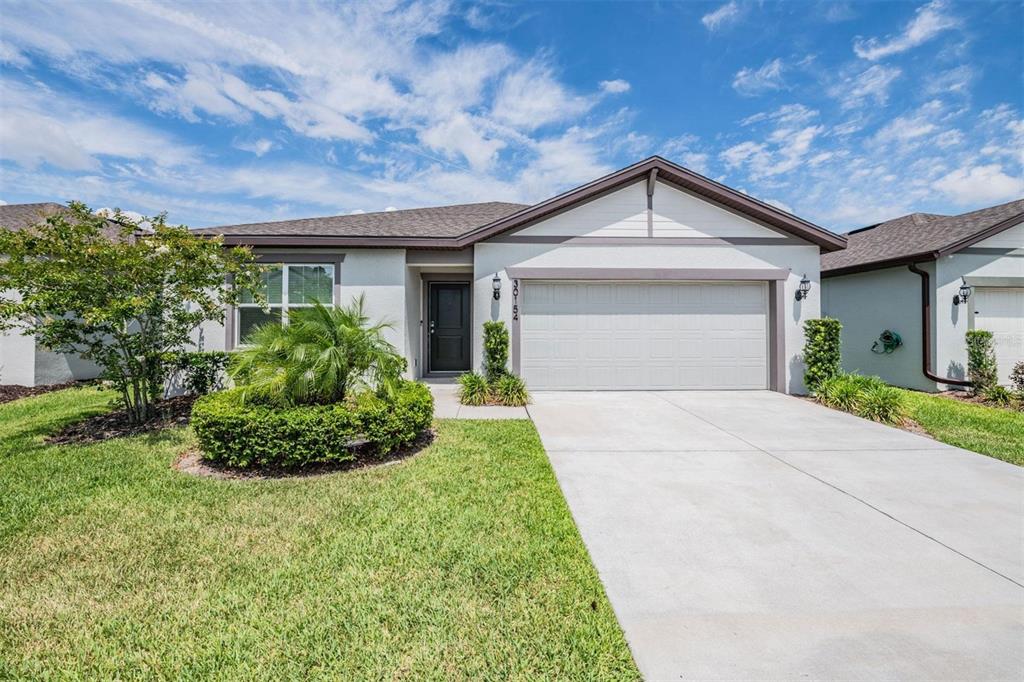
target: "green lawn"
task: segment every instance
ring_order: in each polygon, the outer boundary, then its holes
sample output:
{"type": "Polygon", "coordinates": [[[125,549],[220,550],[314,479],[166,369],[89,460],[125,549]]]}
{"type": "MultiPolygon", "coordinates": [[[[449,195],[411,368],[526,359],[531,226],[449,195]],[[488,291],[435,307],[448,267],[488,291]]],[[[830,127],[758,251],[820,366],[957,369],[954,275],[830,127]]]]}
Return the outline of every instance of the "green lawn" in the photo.
{"type": "Polygon", "coordinates": [[[239,482],[193,478],[170,468],[173,460],[192,440],[187,429],[84,447],[45,447],[40,437],[65,422],[102,410],[109,396],[92,389],[74,389],[0,405],[0,677],[296,679],[312,676],[347,679],[633,679],[639,677],[621,632],[562,497],[534,428],[529,422],[439,421],[437,441],[427,450],[397,465],[308,479],[239,482]]]}
{"type": "Polygon", "coordinates": [[[948,444],[967,449],[1024,467],[1024,413],[967,403],[949,398],[904,390],[909,408],[909,416],[933,437],[948,444]]]}

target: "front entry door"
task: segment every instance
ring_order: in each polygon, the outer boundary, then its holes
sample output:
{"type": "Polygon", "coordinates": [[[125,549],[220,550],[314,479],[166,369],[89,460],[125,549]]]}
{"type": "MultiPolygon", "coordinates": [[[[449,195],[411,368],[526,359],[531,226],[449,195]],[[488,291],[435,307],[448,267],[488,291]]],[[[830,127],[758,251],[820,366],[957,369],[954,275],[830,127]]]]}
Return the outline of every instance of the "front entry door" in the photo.
{"type": "Polygon", "coordinates": [[[469,282],[430,282],[428,296],[428,320],[429,372],[467,371],[471,365],[470,292],[469,282]]]}

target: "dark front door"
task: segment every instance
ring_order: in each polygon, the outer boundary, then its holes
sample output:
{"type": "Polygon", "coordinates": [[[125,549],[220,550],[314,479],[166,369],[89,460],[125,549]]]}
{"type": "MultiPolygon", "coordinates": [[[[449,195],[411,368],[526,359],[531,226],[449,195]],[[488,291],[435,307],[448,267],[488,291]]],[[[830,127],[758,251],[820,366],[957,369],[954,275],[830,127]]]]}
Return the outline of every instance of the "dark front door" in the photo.
{"type": "Polygon", "coordinates": [[[428,372],[467,371],[471,367],[470,292],[469,282],[430,282],[429,286],[428,301],[428,333],[429,359],[428,372]]]}

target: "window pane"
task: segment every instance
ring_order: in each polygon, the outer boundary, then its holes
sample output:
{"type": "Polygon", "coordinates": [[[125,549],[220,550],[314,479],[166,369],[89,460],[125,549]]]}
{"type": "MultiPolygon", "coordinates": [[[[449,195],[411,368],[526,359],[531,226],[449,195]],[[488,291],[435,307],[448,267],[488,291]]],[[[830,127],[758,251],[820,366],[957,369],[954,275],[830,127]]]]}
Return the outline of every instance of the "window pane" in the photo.
{"type": "Polygon", "coordinates": [[[268,312],[256,307],[238,308],[238,322],[239,332],[238,337],[241,343],[244,343],[246,338],[254,329],[260,325],[271,322],[280,324],[281,320],[281,308],[272,309],[268,312]]]}
{"type": "Polygon", "coordinates": [[[289,266],[288,301],[290,305],[312,304],[315,300],[330,306],[333,302],[333,266],[327,265],[304,265],[300,266],[289,266]]]}
{"type": "MultiPolygon", "coordinates": [[[[262,274],[261,281],[260,291],[265,297],[269,304],[282,304],[282,293],[283,269],[279,266],[274,266],[262,274]]],[[[254,303],[253,298],[249,292],[243,292],[240,299],[240,303],[254,303]]]]}

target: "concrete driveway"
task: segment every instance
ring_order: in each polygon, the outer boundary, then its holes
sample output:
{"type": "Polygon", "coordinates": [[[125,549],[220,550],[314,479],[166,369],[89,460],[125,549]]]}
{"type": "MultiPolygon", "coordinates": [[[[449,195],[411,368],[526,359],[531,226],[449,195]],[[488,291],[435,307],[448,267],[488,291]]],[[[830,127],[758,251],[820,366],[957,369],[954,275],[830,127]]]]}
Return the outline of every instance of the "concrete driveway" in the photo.
{"type": "Polygon", "coordinates": [[[537,393],[529,410],[642,673],[649,679],[1024,679],[1024,471],[1018,467],[772,392],[537,393]]]}

